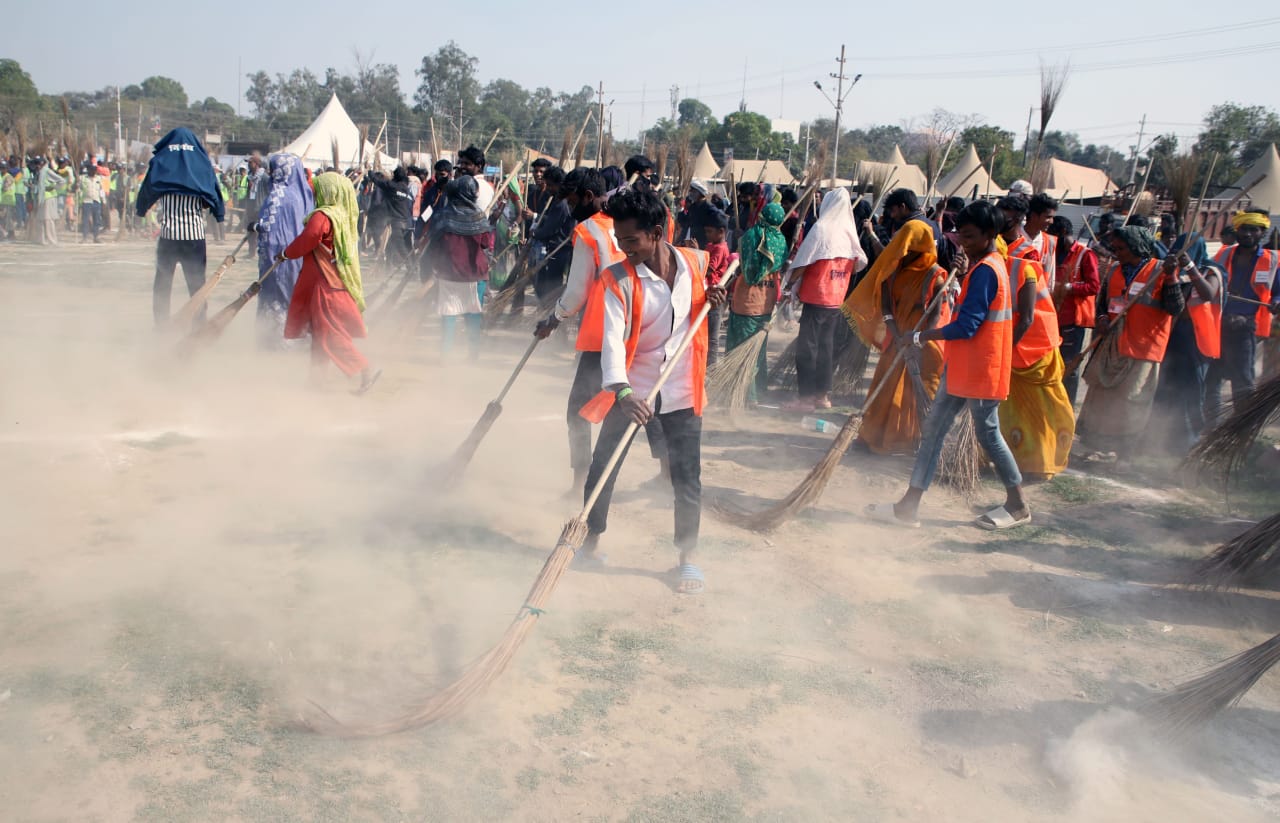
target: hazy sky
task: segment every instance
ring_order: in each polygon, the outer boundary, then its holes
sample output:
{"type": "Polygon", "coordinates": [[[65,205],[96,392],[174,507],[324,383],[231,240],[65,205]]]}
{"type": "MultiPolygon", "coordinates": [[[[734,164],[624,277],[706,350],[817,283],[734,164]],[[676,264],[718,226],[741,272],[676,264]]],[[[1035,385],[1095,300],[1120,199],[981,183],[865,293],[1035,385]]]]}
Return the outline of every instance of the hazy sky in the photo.
{"type": "MultiPolygon", "coordinates": [[[[918,119],[936,107],[975,115],[1022,135],[1030,107],[1037,104],[1040,63],[1072,62],[1070,78],[1050,127],[1078,132],[1083,140],[1124,148],[1133,143],[1141,115],[1148,114],[1148,135],[1163,132],[1191,138],[1211,105],[1227,100],[1280,108],[1280,3],[1216,4],[1198,0],[1168,0],[1162,3],[994,4],[813,0],[803,3],[519,3],[497,0],[468,19],[469,4],[373,4],[318,0],[294,4],[288,13],[262,3],[225,2],[206,5],[129,3],[129,14],[104,14],[102,4],[65,0],[55,6],[58,19],[92,22],[93,38],[74,36],[66,49],[43,37],[10,37],[4,53],[22,63],[43,93],[93,89],[159,74],[178,79],[192,98],[215,97],[235,105],[241,75],[261,68],[273,74],[307,66],[320,76],[328,65],[350,72],[356,49],[400,68],[402,88],[411,99],[421,58],[451,38],[479,61],[479,79],[511,78],[524,86],[571,90],[603,81],[616,134],[633,135],[670,109],[669,87],[708,103],[718,116],[738,107],[745,69],[747,107],[770,116],[801,120],[831,115],[832,107],[812,84],[818,79],[834,95],[836,59],[842,42],[848,47],[847,75],[863,74],[846,100],[845,121],[850,127],[918,119]],[[424,21],[416,26],[397,22],[397,13],[424,21]],[[1003,13],[997,23],[978,9],[1003,13]]],[[[52,7],[21,2],[9,11],[10,30],[48,33],[52,7]]]]}

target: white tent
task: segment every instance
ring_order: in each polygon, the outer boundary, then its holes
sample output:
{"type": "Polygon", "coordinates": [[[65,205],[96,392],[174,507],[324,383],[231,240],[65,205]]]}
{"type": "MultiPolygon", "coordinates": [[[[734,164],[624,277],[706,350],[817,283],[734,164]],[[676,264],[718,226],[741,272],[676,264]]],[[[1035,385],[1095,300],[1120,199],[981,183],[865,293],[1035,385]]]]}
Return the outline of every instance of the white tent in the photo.
{"type": "Polygon", "coordinates": [[[757,182],[776,185],[791,185],[796,181],[784,162],[777,160],[747,160],[731,159],[720,171],[721,180],[727,180],[732,176],[736,184],[743,182],[757,182]]]}
{"type": "Polygon", "coordinates": [[[1266,208],[1273,213],[1280,209],[1280,157],[1273,143],[1239,179],[1233,186],[1218,194],[1218,198],[1230,200],[1244,190],[1248,190],[1245,196],[1254,207],[1266,208]]]}
{"type": "Polygon", "coordinates": [[[978,198],[988,196],[1004,196],[1008,192],[995,184],[988,174],[974,146],[970,145],[967,153],[954,168],[937,183],[933,193],[936,198],[944,198],[954,195],[967,200],[975,199],[975,185],[978,198]]]}
{"type": "MultiPolygon", "coordinates": [[[[334,93],[329,102],[313,122],[299,137],[282,150],[299,156],[308,168],[315,169],[331,166],[333,162],[333,142],[337,142],[339,159],[343,169],[357,165],[361,156],[359,130],[334,93]]],[[[383,152],[375,153],[374,146],[366,139],[363,148],[363,158],[367,166],[373,166],[377,162],[385,170],[391,170],[398,164],[395,158],[383,152]]]]}
{"type": "Polygon", "coordinates": [[[916,165],[907,163],[898,146],[895,145],[888,162],[860,161],[855,168],[854,176],[857,183],[864,186],[878,179],[895,188],[906,188],[921,196],[925,195],[928,183],[925,173],[916,165]]]}
{"type": "Polygon", "coordinates": [[[720,168],[715,161],[707,143],[705,141],[693,163],[693,177],[702,180],[719,179],[720,168]]]}
{"type": "Polygon", "coordinates": [[[1069,201],[1090,200],[1100,200],[1107,192],[1117,190],[1105,171],[1071,163],[1052,157],[1048,161],[1048,173],[1042,191],[1059,200],[1065,199],[1069,201]]]}

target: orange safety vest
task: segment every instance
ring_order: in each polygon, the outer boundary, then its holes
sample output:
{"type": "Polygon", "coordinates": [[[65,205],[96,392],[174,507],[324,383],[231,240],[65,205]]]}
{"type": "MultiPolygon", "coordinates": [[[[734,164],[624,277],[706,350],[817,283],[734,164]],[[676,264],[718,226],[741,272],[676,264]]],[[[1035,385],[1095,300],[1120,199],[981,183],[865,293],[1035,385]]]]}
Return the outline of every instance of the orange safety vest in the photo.
{"type": "Polygon", "coordinates": [[[1193,287],[1186,302],[1186,313],[1192,325],[1198,349],[1206,358],[1219,359],[1221,351],[1221,334],[1223,307],[1225,299],[1225,285],[1219,289],[1217,299],[1212,302],[1206,302],[1193,287]]]}
{"type": "Polygon", "coordinates": [[[1113,320],[1129,301],[1135,300],[1145,287],[1150,277],[1158,278],[1151,291],[1128,310],[1124,328],[1119,340],[1119,353],[1133,359],[1159,363],[1163,360],[1174,319],[1160,308],[1160,302],[1154,295],[1164,284],[1159,281],[1165,277],[1159,270],[1162,261],[1153,257],[1137,274],[1126,292],[1126,286],[1118,263],[1113,264],[1107,276],[1108,315],[1113,320]]]}
{"type": "Polygon", "coordinates": [[[1025,279],[1026,268],[1030,267],[1036,279],[1037,293],[1031,324],[1020,340],[1013,345],[1012,368],[1025,369],[1039,361],[1045,354],[1061,345],[1061,340],[1056,312],[1053,307],[1050,293],[1046,285],[1046,277],[1039,262],[1027,258],[1011,257],[1009,263],[1010,300],[1016,320],[1018,313],[1018,293],[1025,279]]]}
{"type": "MultiPolygon", "coordinates": [[[[629,311],[629,319],[623,331],[625,344],[625,363],[629,371],[637,351],[643,317],[643,284],[634,266],[625,258],[605,269],[601,276],[606,288],[616,296],[629,311]],[[623,287],[629,279],[631,288],[628,296],[623,287]]],[[[707,324],[703,322],[699,326],[686,356],[692,357],[693,409],[695,415],[701,416],[706,402],[705,377],[709,341],[707,324]]],[[[684,257],[692,277],[690,315],[690,322],[696,321],[706,302],[705,281],[709,258],[705,252],[672,246],[676,252],[684,257]]],[[[593,423],[602,422],[615,403],[615,394],[605,388],[584,405],[578,414],[593,423]]]]}
{"type": "Polygon", "coordinates": [[[998,252],[992,252],[972,265],[966,275],[957,305],[962,306],[967,295],[970,274],[984,262],[996,272],[997,294],[976,334],[968,339],[948,340],[943,353],[947,393],[957,397],[988,400],[1004,400],[1008,396],[1011,374],[1013,325],[1011,299],[1005,260],[998,252]]]}
{"type": "MultiPolygon", "coordinates": [[[[1069,293],[1064,298],[1058,313],[1059,326],[1092,328],[1095,324],[1096,310],[1096,297],[1092,295],[1088,296],[1079,296],[1069,293]]],[[[1072,246],[1063,262],[1062,277],[1060,281],[1073,287],[1081,283],[1080,272],[1082,262],[1086,253],[1090,251],[1089,246],[1077,240],[1072,246]]]]}
{"type": "MultiPolygon", "coordinates": [[[[1264,248],[1256,260],[1251,280],[1252,285],[1258,300],[1269,305],[1258,307],[1255,315],[1256,323],[1255,337],[1267,338],[1271,335],[1272,317],[1269,306],[1272,301],[1271,285],[1274,281],[1278,258],[1276,251],[1264,248]]],[[[1222,247],[1214,259],[1226,273],[1223,285],[1224,292],[1228,289],[1232,275],[1232,264],[1236,245],[1222,247]]]]}
{"type": "Polygon", "coordinates": [[[1040,253],[1030,241],[1020,233],[1018,239],[1012,244],[1008,244],[1008,255],[1010,258],[1015,257],[1040,261],[1040,253]]]}
{"type": "Polygon", "coordinates": [[[581,351],[599,352],[602,348],[604,312],[604,283],[602,275],[605,269],[624,258],[612,234],[613,220],[601,211],[579,224],[573,229],[573,245],[577,254],[579,243],[591,253],[594,265],[594,275],[588,290],[576,343],[576,350],[581,351]]]}

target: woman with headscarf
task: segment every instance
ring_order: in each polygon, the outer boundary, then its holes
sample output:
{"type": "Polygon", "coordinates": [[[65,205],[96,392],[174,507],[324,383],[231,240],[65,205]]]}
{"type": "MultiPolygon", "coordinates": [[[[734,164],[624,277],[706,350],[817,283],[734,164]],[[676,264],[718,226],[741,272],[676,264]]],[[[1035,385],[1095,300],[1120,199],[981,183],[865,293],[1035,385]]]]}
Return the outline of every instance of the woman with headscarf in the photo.
{"type": "MultiPolygon", "coordinates": [[[[758,333],[767,334],[765,328],[771,319],[778,295],[779,273],[786,260],[788,248],[780,230],[785,214],[780,204],[772,203],[764,207],[757,222],[742,235],[739,245],[740,275],[733,282],[729,319],[726,336],[726,352],[730,351],[758,333]]],[[[761,347],[756,367],[754,384],[749,391],[749,399],[754,402],[767,388],[767,345],[761,347]]]]}
{"type": "Polygon", "coordinates": [[[276,255],[276,261],[302,259],[302,266],[293,290],[284,330],[285,339],[299,339],[309,331],[311,335],[313,380],[328,357],[348,376],[360,375],[361,380],[357,395],[369,390],[382,372],[373,368],[355,345],[353,338],[368,336],[361,314],[365,307],[359,261],[358,205],[353,184],[340,174],[329,172],[315,177],[315,209],[307,216],[305,228],[288,246],[276,255]]]}
{"type": "Polygon", "coordinates": [[[866,256],[861,246],[847,189],[837,188],[827,193],[823,198],[818,219],[801,243],[791,264],[788,289],[798,284],[797,297],[803,307],[796,346],[796,366],[799,397],[787,409],[806,412],[831,408],[830,393],[834,368],[835,331],[841,323],[840,307],[847,296],[848,285],[854,273],[866,266],[866,256]]]}
{"type": "Polygon", "coordinates": [[[39,168],[33,176],[34,184],[30,189],[35,193],[36,201],[34,238],[41,245],[58,245],[57,229],[59,215],[57,202],[65,187],[65,180],[42,158],[38,158],[39,168]]]}
{"type": "MultiPolygon", "coordinates": [[[[943,341],[927,340],[916,365],[895,357],[898,338],[914,330],[939,289],[946,281],[946,271],[938,266],[934,228],[920,212],[913,193],[897,189],[885,198],[885,216],[898,222],[898,229],[843,305],[845,315],[861,339],[881,352],[871,385],[873,390],[884,381],[889,381],[866,408],[855,446],[880,454],[909,454],[915,451],[921,436],[922,413],[937,391],[943,366],[943,341]]],[[[944,319],[945,303],[919,327],[922,331],[934,328],[944,319]]]]}
{"type": "Polygon", "coordinates": [[[483,303],[490,265],[488,253],[493,247],[494,239],[486,211],[478,205],[479,186],[474,176],[463,174],[448,183],[445,189],[445,202],[429,225],[433,234],[430,249],[434,270],[438,279],[438,308],[442,323],[442,351],[448,353],[452,350],[458,317],[463,317],[466,324],[471,359],[478,359],[483,331],[483,303]]]}
{"type": "Polygon", "coordinates": [[[1182,289],[1177,288],[1154,254],[1154,240],[1146,230],[1132,225],[1114,229],[1108,240],[1116,261],[1102,277],[1096,333],[1102,337],[1083,376],[1089,386],[1078,424],[1083,439],[1093,448],[1103,452],[1113,452],[1118,457],[1132,453],[1148,424],[1173,321],[1185,308],[1182,289]]]}
{"type": "MultiPolygon", "coordinates": [[[[277,255],[304,230],[306,218],[315,208],[314,193],[306,177],[302,162],[294,154],[276,153],[268,159],[270,187],[259,214],[259,220],[256,227],[260,275],[269,269],[277,255]]],[[[278,347],[293,293],[302,265],[300,260],[290,260],[280,264],[263,282],[258,299],[258,321],[259,345],[265,348],[278,347]]]]}

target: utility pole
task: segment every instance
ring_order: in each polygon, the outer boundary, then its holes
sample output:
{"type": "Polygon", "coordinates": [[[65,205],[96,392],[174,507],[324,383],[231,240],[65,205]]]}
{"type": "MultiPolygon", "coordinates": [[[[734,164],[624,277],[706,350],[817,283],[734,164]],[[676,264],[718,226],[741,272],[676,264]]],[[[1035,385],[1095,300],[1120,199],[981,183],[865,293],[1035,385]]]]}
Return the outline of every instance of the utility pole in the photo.
{"type": "Polygon", "coordinates": [[[598,136],[596,158],[596,170],[602,168],[603,164],[603,138],[605,130],[605,108],[603,98],[603,83],[601,80],[598,86],[598,115],[597,119],[598,125],[598,136]]]}
{"type": "Polygon", "coordinates": [[[670,96],[671,114],[670,118],[672,123],[676,122],[678,115],[678,106],[680,89],[678,85],[673,85],[670,89],[670,96]]]}
{"type": "Polygon", "coordinates": [[[646,129],[645,112],[645,99],[647,91],[647,83],[642,82],[642,94],[640,106],[641,140],[640,140],[642,152],[643,151],[644,135],[646,129]]]}
{"type": "Polygon", "coordinates": [[[746,112],[746,108],[745,95],[747,79],[748,60],[744,57],[744,65],[742,85],[742,93],[740,99],[739,112],[746,112]]]}
{"type": "Polygon", "coordinates": [[[811,122],[806,125],[805,150],[805,167],[807,170],[809,163],[809,157],[811,133],[811,122]]]}
{"type": "Polygon", "coordinates": [[[119,159],[122,154],[124,154],[123,147],[122,117],[121,102],[121,88],[117,84],[117,112],[116,129],[117,143],[113,155],[113,159],[119,159]]]}
{"type": "Polygon", "coordinates": [[[1143,136],[1144,138],[1146,117],[1145,112],[1140,122],[1140,128],[1137,143],[1134,148],[1130,176],[1128,181],[1131,186],[1136,182],[1136,173],[1138,158],[1141,152],[1143,136]]]}
{"type": "Polygon", "coordinates": [[[814,81],[814,85],[835,108],[835,132],[832,163],[832,179],[838,178],[838,156],[843,105],[846,98],[863,75],[859,74],[853,77],[847,92],[844,87],[844,82],[849,78],[845,75],[846,53],[846,47],[842,43],[840,56],[837,60],[839,67],[838,73],[829,73],[830,77],[838,81],[835,99],[829,97],[819,81],[814,81]]]}
{"type": "Polygon", "coordinates": [[[458,130],[458,151],[461,151],[465,147],[463,143],[463,104],[464,102],[460,94],[459,103],[459,113],[457,122],[458,130]]]}

